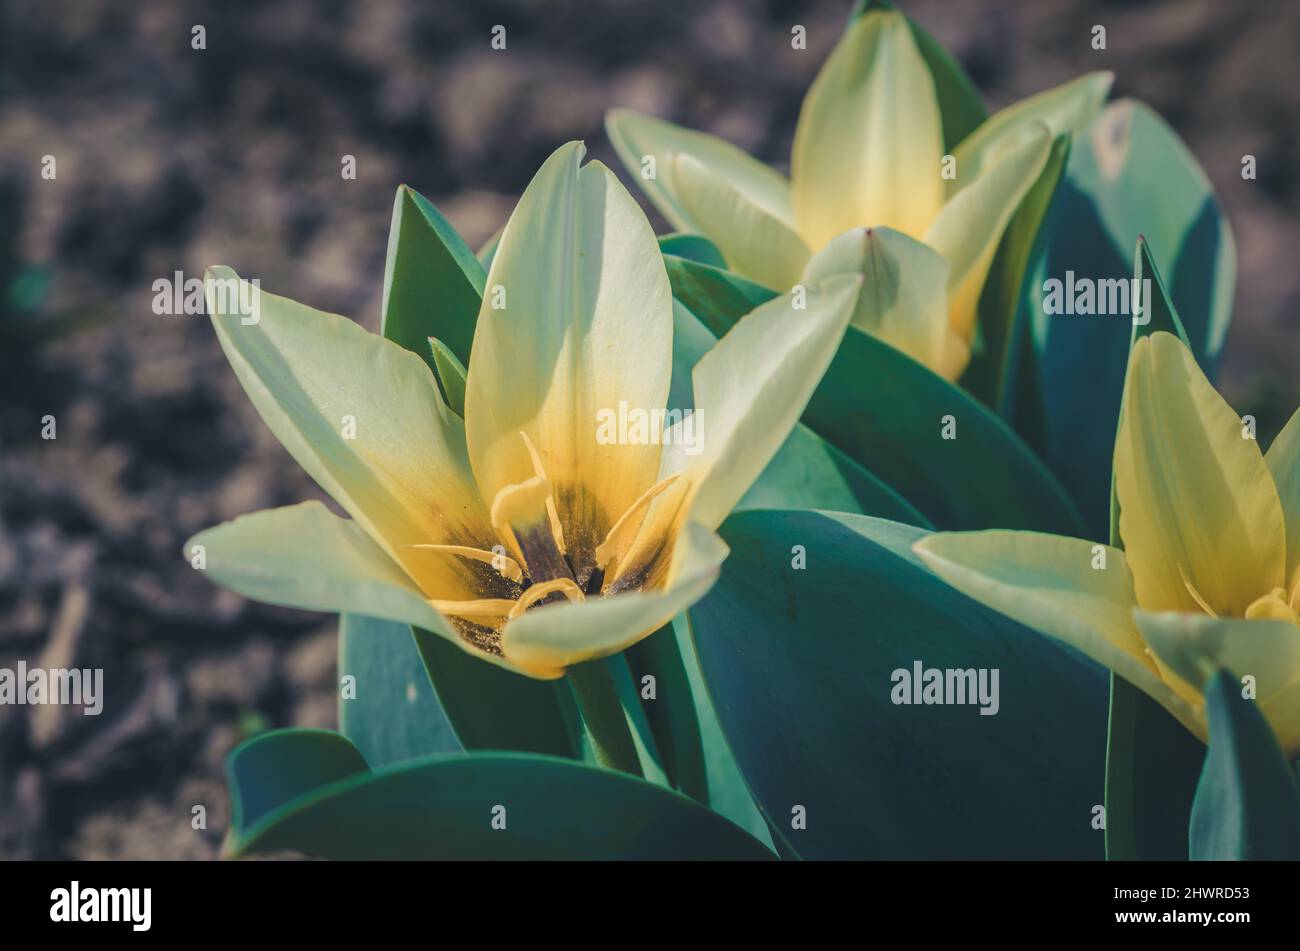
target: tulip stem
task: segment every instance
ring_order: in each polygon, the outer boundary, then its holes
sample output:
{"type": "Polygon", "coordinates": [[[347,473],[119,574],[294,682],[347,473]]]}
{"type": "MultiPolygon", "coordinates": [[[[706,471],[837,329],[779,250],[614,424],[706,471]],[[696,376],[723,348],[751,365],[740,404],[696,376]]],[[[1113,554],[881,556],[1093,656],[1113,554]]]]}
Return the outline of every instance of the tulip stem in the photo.
{"type": "Polygon", "coordinates": [[[611,675],[603,660],[594,660],[574,665],[568,669],[567,678],[572,688],[597,760],[602,766],[623,771],[636,776],[642,776],[641,765],[629,727],[611,675]]]}

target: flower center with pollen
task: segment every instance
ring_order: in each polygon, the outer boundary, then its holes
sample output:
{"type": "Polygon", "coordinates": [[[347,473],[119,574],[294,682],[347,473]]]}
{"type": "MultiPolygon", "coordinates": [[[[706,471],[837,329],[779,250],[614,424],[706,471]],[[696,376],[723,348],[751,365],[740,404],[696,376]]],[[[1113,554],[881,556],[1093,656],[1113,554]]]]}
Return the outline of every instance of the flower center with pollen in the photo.
{"type": "Polygon", "coordinates": [[[464,640],[489,653],[502,655],[501,638],[506,622],[535,607],[566,601],[577,601],[651,587],[661,579],[653,566],[668,547],[669,538],[651,540],[643,537],[650,506],[654,499],[677,480],[677,475],[668,476],[646,490],[611,526],[600,544],[585,554],[566,548],[565,535],[555,500],[555,491],[533,442],[520,432],[535,471],[529,479],[502,488],[491,502],[490,521],[500,543],[492,549],[460,545],[415,544],[406,547],[457,557],[471,574],[473,588],[485,596],[471,600],[430,599],[429,603],[450,620],[464,640]]]}

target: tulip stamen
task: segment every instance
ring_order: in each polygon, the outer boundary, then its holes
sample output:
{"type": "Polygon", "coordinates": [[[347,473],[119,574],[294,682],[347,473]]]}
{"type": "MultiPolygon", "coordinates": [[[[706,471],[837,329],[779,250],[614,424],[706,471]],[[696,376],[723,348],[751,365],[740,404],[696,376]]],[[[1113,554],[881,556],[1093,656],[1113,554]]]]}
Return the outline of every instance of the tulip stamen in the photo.
{"type": "Polygon", "coordinates": [[[631,549],[639,534],[651,502],[655,498],[679,478],[679,474],[673,474],[657,482],[643,493],[617,520],[609,530],[605,539],[595,550],[596,565],[607,574],[616,567],[619,554],[631,549]]]}
{"type": "MultiPolygon", "coordinates": [[[[562,554],[567,551],[563,531],[554,498],[554,493],[550,492],[544,502],[555,542],[562,554]]],[[[523,440],[533,465],[535,475],[544,480],[550,487],[550,481],[542,462],[539,454],[531,440],[525,432],[520,431],[520,435],[523,440]]]]}
{"type": "Polygon", "coordinates": [[[1187,590],[1199,606],[1211,617],[1218,618],[1219,614],[1211,607],[1204,597],[1200,594],[1192,583],[1182,565],[1179,563],[1178,568],[1184,584],[1187,590]]]}
{"type": "Polygon", "coordinates": [[[492,504],[490,518],[493,526],[502,540],[519,552],[528,582],[533,584],[563,577],[573,580],[571,569],[556,538],[546,504],[552,497],[551,486],[543,476],[535,476],[519,483],[507,486],[499,491],[492,504]]]}
{"type": "Polygon", "coordinates": [[[408,544],[401,547],[419,550],[431,551],[453,555],[490,565],[504,578],[517,584],[523,582],[523,571],[516,560],[503,553],[468,546],[441,544],[408,544]]]}
{"type": "Polygon", "coordinates": [[[585,594],[571,578],[558,578],[532,585],[517,599],[507,615],[508,621],[521,615],[533,605],[540,602],[549,603],[554,600],[563,599],[580,602],[585,600],[585,594]]]}

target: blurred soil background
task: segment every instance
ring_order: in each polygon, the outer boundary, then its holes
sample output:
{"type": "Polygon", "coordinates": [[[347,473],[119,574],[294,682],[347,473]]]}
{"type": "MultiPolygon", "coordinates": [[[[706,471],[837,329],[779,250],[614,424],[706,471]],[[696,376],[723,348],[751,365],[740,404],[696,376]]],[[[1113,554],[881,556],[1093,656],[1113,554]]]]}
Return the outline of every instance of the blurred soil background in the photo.
{"type": "MultiPolygon", "coordinates": [[[[266,727],[335,725],[335,635],[333,619],[246,602],[212,586],[181,557],[190,533],[242,513],[320,495],[255,416],[203,316],[155,316],[153,281],[226,263],[274,292],[353,317],[377,331],[387,230],[395,187],[406,182],[432,198],[474,247],[500,227],[537,165],[564,140],[585,138],[593,155],[618,168],[601,127],[606,108],[626,105],[717,133],[785,169],[800,99],[847,17],[849,1],[743,3],[734,1],[420,3],[413,0],[133,3],[116,0],[4,0],[0,19],[0,665],[104,667],[107,699],[99,718],[61,707],[0,706],[0,858],[215,858],[229,817],[222,759],[241,738],[266,727]],[[807,51],[790,49],[791,25],[807,27],[807,51]],[[507,26],[507,50],[489,48],[492,25],[507,26]],[[342,155],[357,156],[357,180],[341,179],[342,155]],[[57,179],[41,180],[42,156],[56,157],[57,179]],[[191,829],[193,806],[206,807],[207,830],[191,829]],[[191,49],[193,25],[206,27],[206,50],[191,49]],[[41,440],[44,416],[56,417],[57,439],[41,440]]],[[[1300,216],[1300,86],[1294,78],[1300,3],[1218,0],[1099,2],[1092,0],[918,0],[904,6],[964,62],[994,108],[1097,67],[1116,71],[1116,94],[1145,98],[1178,130],[1209,172],[1235,230],[1239,252],[1237,310],[1223,370],[1223,386],[1240,411],[1286,413],[1297,401],[1300,216]],[[1258,156],[1258,181],[1241,181],[1242,154],[1258,156]],[[1090,49],[1092,24],[1107,25],[1109,50],[1090,49]]]]}

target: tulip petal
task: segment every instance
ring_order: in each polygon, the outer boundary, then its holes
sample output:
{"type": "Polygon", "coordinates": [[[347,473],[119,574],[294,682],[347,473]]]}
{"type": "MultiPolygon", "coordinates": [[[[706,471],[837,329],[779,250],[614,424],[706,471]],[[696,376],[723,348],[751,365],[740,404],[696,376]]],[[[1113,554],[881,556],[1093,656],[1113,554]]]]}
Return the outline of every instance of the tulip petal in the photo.
{"type": "Polygon", "coordinates": [[[793,228],[793,221],[789,185],[783,175],[723,139],[629,110],[616,108],[607,114],[606,127],[610,140],[629,173],[635,177],[656,207],[677,230],[714,237],[700,220],[695,219],[681,201],[674,177],[675,158],[680,155],[690,156],[719,178],[729,183],[753,204],[793,228]],[[654,158],[654,176],[649,175],[646,157],[654,158]]]}
{"type": "Polygon", "coordinates": [[[1243,438],[1241,420],[1212,387],[1185,346],[1171,334],[1159,332],[1138,340],[1131,355],[1114,460],[1116,489],[1120,510],[1119,528],[1140,605],[1144,610],[1202,612],[1201,599],[1218,615],[1241,617],[1253,601],[1284,583],[1285,549],[1283,513],[1276,486],[1255,440],[1243,438]]]}
{"type": "Polygon", "coordinates": [[[978,179],[1006,145],[1032,133],[1034,123],[1041,122],[1048,127],[1053,138],[1062,134],[1073,134],[1083,129],[1100,113],[1113,81],[1113,73],[1106,70],[1088,73],[1071,81],[1019,101],[997,112],[964,139],[953,151],[956,162],[957,176],[951,183],[951,191],[956,192],[978,179]]]}
{"type": "Polygon", "coordinates": [[[594,550],[620,515],[657,479],[660,451],[657,443],[600,438],[599,420],[625,406],[629,412],[654,413],[664,409],[671,376],[672,334],[671,290],[655,238],[642,211],[606,167],[595,161],[580,169],[584,146],[571,143],[554,152],[531,182],[506,226],[491,267],[471,353],[465,397],[465,419],[470,459],[483,498],[491,500],[505,487],[524,482],[538,474],[527,444],[535,446],[552,488],[567,549],[575,566],[594,564],[594,550]]]}
{"type": "Polygon", "coordinates": [[[207,306],[220,343],[237,376],[262,419],[299,464],[419,583],[429,597],[459,597],[465,586],[464,572],[455,564],[420,558],[403,546],[425,543],[491,547],[492,532],[469,470],[463,423],[442,401],[430,369],[420,357],[345,318],[321,312],[253,288],[228,268],[213,268],[206,280],[207,306]],[[245,314],[242,300],[258,302],[256,314],[245,314]]]}
{"type": "Polygon", "coordinates": [[[936,574],[959,591],[1025,625],[1070,645],[1150,695],[1190,728],[1197,722],[1192,708],[1162,680],[1132,618],[1135,601],[1131,575],[1122,551],[1081,539],[1029,532],[994,530],[977,532],[939,533],[925,537],[913,546],[917,555],[936,574]]]}
{"type": "Polygon", "coordinates": [[[793,294],[773,299],[746,315],[697,362],[692,372],[695,412],[665,431],[661,477],[679,476],[654,499],[634,541],[618,557],[615,575],[606,585],[662,575],[673,538],[688,520],[716,529],[762,472],[789,435],[839,346],[854,306],[861,278],[844,277],[830,283],[820,292],[807,292],[804,309],[795,309],[793,294]]]}
{"type": "Polygon", "coordinates": [[[985,172],[947,202],[924,234],[924,242],[948,258],[950,264],[949,291],[951,328],[966,340],[970,340],[974,330],[977,303],[998,245],[1009,220],[1046,165],[1052,141],[1046,125],[1035,122],[989,158],[989,166],[985,172]]]}
{"type": "Polygon", "coordinates": [[[819,248],[841,233],[856,226],[886,226],[920,238],[943,204],[944,192],[940,163],[944,152],[941,123],[933,80],[903,14],[896,11],[871,11],[853,22],[821,69],[803,103],[796,129],[792,158],[792,200],[799,231],[810,247],[819,248]]]}
{"type": "Polygon", "coordinates": [[[314,611],[357,614],[410,624],[440,635],[476,657],[513,670],[501,657],[479,650],[457,634],[450,622],[431,606],[419,587],[356,522],[336,516],[318,501],[247,514],[197,534],[184,546],[187,557],[194,558],[195,546],[203,546],[204,570],[216,583],[261,602],[314,611]]]}
{"type": "Polygon", "coordinates": [[[1273,441],[1265,455],[1265,461],[1275,481],[1284,515],[1287,548],[1285,577],[1288,590],[1294,589],[1300,577],[1300,411],[1297,411],[1273,441]]]}
{"type": "Polygon", "coordinates": [[[635,591],[535,608],[507,622],[501,643],[509,660],[526,668],[543,670],[568,666],[621,651],[650,634],[702,597],[713,585],[729,549],[714,532],[696,523],[688,523],[678,538],[666,587],[657,590],[635,591]]]}
{"type": "Polygon", "coordinates": [[[950,333],[946,289],[949,268],[947,260],[924,244],[892,229],[883,227],[866,229],[856,228],[835,238],[808,262],[802,282],[815,289],[828,279],[845,274],[862,275],[864,282],[850,323],[855,327],[886,342],[932,369],[942,365],[950,333]]]}
{"type": "Polygon", "coordinates": [[[1293,716],[1300,686],[1300,628],[1288,621],[1223,618],[1181,613],[1135,611],[1135,619],[1161,666],[1184,684],[1189,692],[1199,697],[1206,681],[1217,668],[1225,667],[1238,677],[1253,676],[1255,696],[1261,712],[1270,723],[1284,748],[1293,753],[1300,748],[1300,721],[1293,716]]]}
{"type": "Polygon", "coordinates": [[[696,413],[700,415],[702,436],[692,456],[684,440],[671,439],[665,447],[665,467],[683,474],[676,484],[690,488],[687,516],[709,528],[718,527],[772,459],[791,432],[837,350],[855,306],[862,279],[848,277],[828,284],[819,292],[807,292],[804,309],[795,309],[791,294],[772,300],[746,315],[699,360],[692,372],[696,413]]]}
{"type": "Polygon", "coordinates": [[[797,281],[809,256],[809,250],[792,226],[752,200],[732,182],[690,155],[677,155],[673,165],[673,176],[680,201],[698,224],[701,232],[709,237],[723,254],[730,269],[779,291],[788,290],[797,281]]]}

